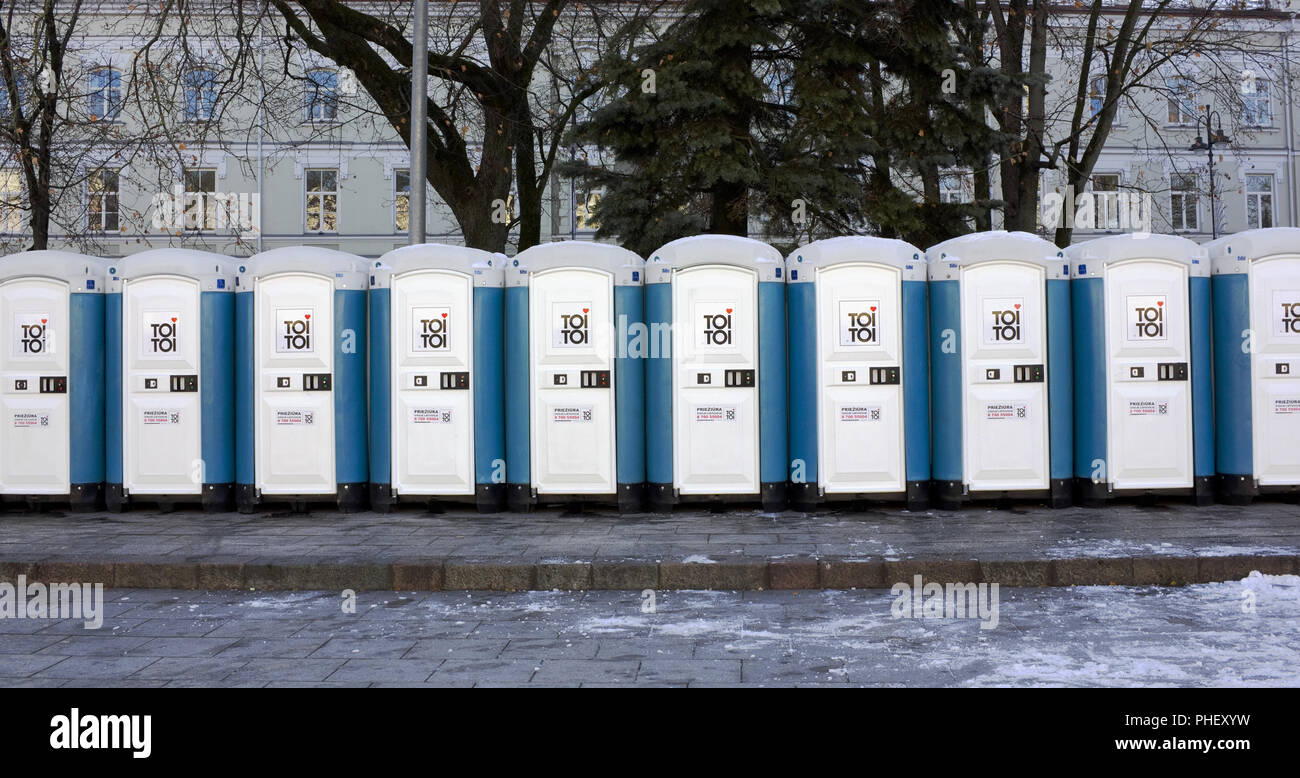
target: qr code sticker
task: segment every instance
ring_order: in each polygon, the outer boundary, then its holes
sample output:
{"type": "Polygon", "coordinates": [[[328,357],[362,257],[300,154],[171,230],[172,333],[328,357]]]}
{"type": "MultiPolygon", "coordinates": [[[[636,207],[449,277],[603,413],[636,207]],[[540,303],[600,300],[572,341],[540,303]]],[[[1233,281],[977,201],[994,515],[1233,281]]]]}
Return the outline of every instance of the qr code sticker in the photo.
{"type": "Polygon", "coordinates": [[[1026,418],[1027,414],[1027,409],[1024,407],[1017,407],[1016,412],[1017,418],[1026,418]]]}
{"type": "Polygon", "coordinates": [[[1164,403],[1160,403],[1158,406],[1158,415],[1168,415],[1168,402],[1164,403]]]}
{"type": "Polygon", "coordinates": [[[179,412],[171,412],[170,415],[170,423],[175,424],[179,424],[179,412]]]}
{"type": "Polygon", "coordinates": [[[441,411],[441,419],[442,423],[449,423],[451,420],[451,411],[441,411]]]}
{"type": "Polygon", "coordinates": [[[304,424],[314,424],[314,413],[304,413],[304,424]]]}
{"type": "Polygon", "coordinates": [[[40,417],[40,426],[46,427],[49,426],[49,415],[44,415],[40,417]]]}
{"type": "Polygon", "coordinates": [[[592,421],[592,411],[589,409],[584,409],[582,412],[583,421],[592,421]]]}
{"type": "Polygon", "coordinates": [[[872,421],[876,421],[880,420],[880,408],[873,408],[870,413],[870,417],[872,421]]]}
{"type": "Polygon", "coordinates": [[[727,421],[734,421],[736,417],[735,409],[726,409],[725,416],[727,421]]]}

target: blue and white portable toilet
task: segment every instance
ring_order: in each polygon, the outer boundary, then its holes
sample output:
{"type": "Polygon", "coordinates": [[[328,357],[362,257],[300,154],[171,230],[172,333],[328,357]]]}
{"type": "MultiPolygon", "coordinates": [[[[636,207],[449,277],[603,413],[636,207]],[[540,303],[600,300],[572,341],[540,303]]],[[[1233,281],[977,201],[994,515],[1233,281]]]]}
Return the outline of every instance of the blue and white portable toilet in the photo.
{"type": "Polygon", "coordinates": [[[646,264],[646,306],[651,346],[646,379],[647,475],[650,507],[667,511],[678,501],[761,501],[764,511],[782,511],[787,505],[786,306],[784,263],[779,252],[767,244],[739,236],[703,235],[674,240],[657,250],[646,264]]]}
{"type": "Polygon", "coordinates": [[[870,498],[905,500],[909,508],[920,509],[929,505],[930,471],[928,335],[928,292],[924,257],[919,248],[899,240],[856,236],[815,241],[798,249],[786,259],[788,305],[790,497],[792,508],[809,511],[821,501],[870,498]]]}
{"type": "Polygon", "coordinates": [[[107,381],[106,441],[107,471],[106,501],[109,510],[121,510],[133,501],[145,500],[158,503],[198,502],[208,511],[226,511],[234,508],[235,329],[234,260],[213,253],[175,248],[160,248],[109,261],[108,279],[106,359],[107,381]]]}
{"type": "Polygon", "coordinates": [[[73,510],[90,512],[102,504],[104,478],[104,397],[105,263],[101,259],[68,252],[43,250],[9,255],[0,260],[0,326],[6,345],[0,349],[0,500],[25,503],[68,502],[73,510]]]}
{"type": "Polygon", "coordinates": [[[1215,462],[1222,499],[1235,503],[1248,502],[1255,494],[1300,493],[1300,228],[1268,228],[1242,232],[1205,244],[1212,268],[1216,451],[1215,462]]]}
{"type": "Polygon", "coordinates": [[[932,440],[932,472],[936,502],[942,507],[956,507],[965,498],[1046,498],[1054,508],[1070,505],[1072,458],[1070,291],[1067,259],[1054,245],[1030,233],[997,231],[960,236],[927,250],[930,297],[932,440]]]}
{"type": "Polygon", "coordinates": [[[615,502],[622,513],[643,510],[645,471],[644,371],[646,339],[643,311],[644,262],[637,254],[613,245],[568,240],[530,247],[509,261],[506,271],[506,420],[508,501],[513,510],[527,510],[533,503],[586,501],[615,502]]]}
{"type": "Polygon", "coordinates": [[[505,506],[503,366],[503,275],[499,255],[471,248],[422,243],[395,249],[371,263],[369,292],[370,382],[370,498],[373,509],[385,511],[396,501],[473,502],[483,512],[499,511],[505,506]]]}
{"type": "Polygon", "coordinates": [[[1214,470],[1210,351],[1210,269],[1202,248],[1190,240],[1172,235],[1120,234],[1083,242],[1066,250],[1072,266],[1075,379],[1075,476],[1078,496],[1084,504],[1096,505],[1115,495],[1186,494],[1202,504],[1211,501],[1214,470]]]}
{"type": "Polygon", "coordinates": [[[239,262],[236,295],[236,501],[240,512],[251,512],[262,500],[288,501],[300,510],[311,501],[334,500],[342,512],[364,508],[367,490],[367,260],[354,255],[317,247],[300,246],[271,249],[239,262]]]}

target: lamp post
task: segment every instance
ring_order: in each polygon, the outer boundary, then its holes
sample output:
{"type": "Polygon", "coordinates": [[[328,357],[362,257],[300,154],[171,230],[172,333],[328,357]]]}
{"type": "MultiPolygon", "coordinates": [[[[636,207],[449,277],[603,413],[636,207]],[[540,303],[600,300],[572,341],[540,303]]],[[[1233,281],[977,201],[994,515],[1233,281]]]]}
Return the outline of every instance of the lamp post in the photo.
{"type": "Polygon", "coordinates": [[[414,23],[412,63],[412,92],[410,116],[410,153],[411,159],[409,205],[409,244],[424,243],[426,234],[425,213],[427,169],[426,165],[428,40],[427,31],[427,0],[414,0],[414,23]]]}
{"type": "Polygon", "coordinates": [[[1231,139],[1223,133],[1220,117],[1217,111],[1213,111],[1210,105],[1205,105],[1205,125],[1206,129],[1205,140],[1199,135],[1200,125],[1200,118],[1196,119],[1198,135],[1189,150],[1193,151],[1206,150],[1207,154],[1210,190],[1209,191],[1212,233],[1212,239],[1218,239],[1216,196],[1214,166],[1214,145],[1217,143],[1226,145],[1231,143],[1231,139]],[[1217,129],[1212,128],[1215,123],[1219,125],[1217,129]]]}

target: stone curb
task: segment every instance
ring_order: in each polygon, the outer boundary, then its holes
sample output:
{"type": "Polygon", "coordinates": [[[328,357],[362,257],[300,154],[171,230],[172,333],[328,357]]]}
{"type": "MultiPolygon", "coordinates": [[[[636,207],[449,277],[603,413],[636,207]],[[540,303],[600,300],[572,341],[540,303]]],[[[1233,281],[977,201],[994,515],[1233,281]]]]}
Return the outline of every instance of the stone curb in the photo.
{"type": "Polygon", "coordinates": [[[1255,570],[1269,574],[1300,574],[1300,555],[1238,555],[1205,557],[1155,556],[1009,560],[926,560],[882,561],[851,559],[735,559],[706,563],[663,561],[526,562],[413,559],[388,563],[294,559],[249,562],[179,561],[150,558],[107,562],[83,559],[0,562],[0,582],[15,583],[20,574],[30,583],[102,583],[108,588],[198,589],[211,590],[325,590],[462,591],[703,589],[744,590],[888,589],[896,583],[913,584],[915,575],[937,583],[997,583],[1004,587],[1033,587],[1103,585],[1176,586],[1198,583],[1239,580],[1255,570]]]}

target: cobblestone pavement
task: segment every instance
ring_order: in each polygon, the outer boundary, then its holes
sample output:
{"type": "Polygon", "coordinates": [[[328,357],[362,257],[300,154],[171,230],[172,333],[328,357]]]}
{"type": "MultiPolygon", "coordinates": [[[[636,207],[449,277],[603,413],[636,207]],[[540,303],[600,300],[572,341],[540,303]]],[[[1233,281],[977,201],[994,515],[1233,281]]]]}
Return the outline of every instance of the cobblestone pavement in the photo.
{"type": "Polygon", "coordinates": [[[0,562],[65,559],[253,562],[296,559],[324,562],[390,562],[413,558],[512,561],[518,563],[607,560],[679,560],[689,557],[777,559],[823,557],[876,560],[924,558],[1035,559],[1151,555],[1295,554],[1300,548],[1300,505],[1264,500],[1250,506],[1198,506],[1173,502],[1142,506],[1122,503],[1106,509],[1049,509],[1025,504],[1005,509],[975,507],[955,512],[912,513],[894,508],[807,514],[768,514],[746,509],[715,512],[685,510],[669,515],[620,515],[598,511],[571,513],[553,509],[524,514],[428,513],[412,507],[391,514],[314,512],[306,515],[136,511],[124,514],[0,514],[0,562]]]}
{"type": "Polygon", "coordinates": [[[87,631],[81,622],[0,618],[0,686],[529,685],[1081,685],[1182,686],[1293,685],[1300,683],[1300,576],[1253,576],[1244,581],[1183,587],[1076,587],[1000,590],[997,626],[983,630],[978,619],[894,619],[895,596],[888,591],[716,592],[639,592],[360,593],[354,614],[344,613],[340,592],[236,592],[109,590],[103,628],[87,631]]]}

